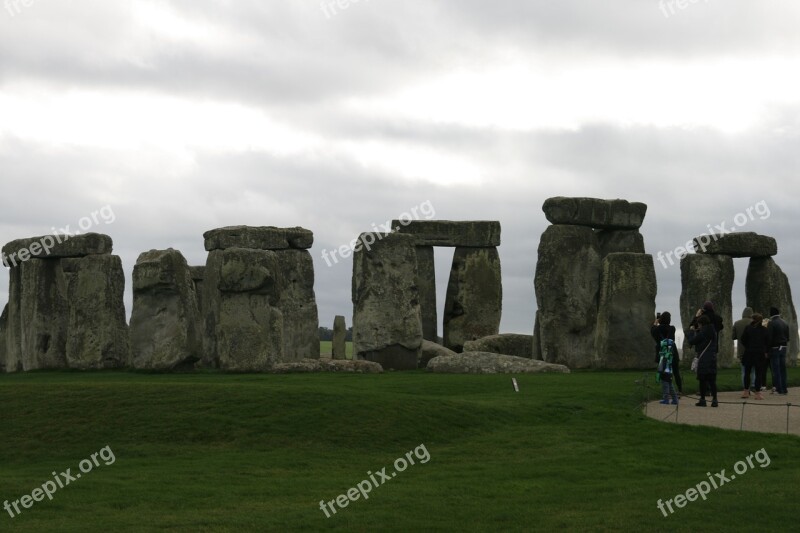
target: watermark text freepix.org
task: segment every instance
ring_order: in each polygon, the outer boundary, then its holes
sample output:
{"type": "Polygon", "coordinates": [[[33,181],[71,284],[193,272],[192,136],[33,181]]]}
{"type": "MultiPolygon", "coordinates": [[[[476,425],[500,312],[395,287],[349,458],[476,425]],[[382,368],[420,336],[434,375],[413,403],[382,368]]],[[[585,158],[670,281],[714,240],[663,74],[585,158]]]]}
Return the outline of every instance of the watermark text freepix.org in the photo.
{"type": "Polygon", "coordinates": [[[707,225],[708,232],[701,233],[697,238],[687,241],[685,246],[679,246],[674,249],[665,253],[661,251],[657,253],[656,258],[666,270],[670,266],[672,266],[684,256],[688,254],[690,250],[696,250],[695,242],[700,249],[704,252],[710,244],[725,235],[736,231],[755,219],[757,214],[760,220],[767,220],[771,215],[771,211],[765,200],[762,200],[734,216],[733,221],[734,225],[728,228],[728,222],[724,221],[719,224],[713,226],[710,224],[707,225]]]}
{"type": "Polygon", "coordinates": [[[78,466],[80,472],[73,475],[71,467],[59,474],[52,472],[53,479],[45,482],[39,487],[33,489],[30,495],[27,494],[13,501],[5,500],[3,506],[11,518],[15,518],[25,509],[30,509],[35,502],[41,502],[46,497],[51,501],[55,493],[81,478],[82,474],[90,473],[94,467],[100,467],[99,457],[107,467],[115,463],[115,456],[109,445],[100,450],[90,455],[90,457],[81,461],[78,466]]]}
{"type": "MultiPolygon", "coordinates": [[[[357,238],[351,240],[349,244],[345,244],[329,252],[325,249],[322,250],[321,255],[329,267],[338,262],[337,253],[344,259],[348,258],[353,251],[358,251],[362,245],[369,251],[375,242],[373,234],[368,233],[364,235],[363,243],[357,238]]],[[[429,200],[422,203],[418,206],[413,207],[407,212],[402,213],[398,218],[400,225],[405,226],[414,220],[420,220],[420,213],[427,221],[435,216],[435,209],[429,200]]],[[[372,228],[378,240],[382,239],[384,235],[400,230],[400,226],[392,228],[392,221],[390,220],[383,224],[377,225],[373,223],[372,228]]]]}
{"type": "Polygon", "coordinates": [[[69,224],[62,228],[51,227],[52,235],[46,235],[35,241],[28,246],[12,252],[7,255],[3,251],[2,256],[3,265],[16,267],[20,263],[28,260],[32,257],[47,256],[55,245],[66,241],[71,237],[87,231],[94,226],[99,225],[101,219],[106,225],[113,223],[116,218],[111,205],[106,205],[92,212],[89,216],[85,216],[79,219],[78,224],[78,229],[71,233],[69,224]]]}
{"type": "Polygon", "coordinates": [[[360,498],[367,500],[371,491],[396,477],[397,473],[405,471],[409,466],[415,464],[414,458],[416,457],[422,465],[426,463],[430,460],[430,454],[423,443],[413,450],[408,452],[403,456],[396,459],[394,463],[395,472],[387,473],[385,467],[373,474],[370,470],[367,473],[368,478],[361,481],[356,486],[349,489],[346,492],[327,502],[320,500],[319,504],[320,508],[328,519],[337,512],[337,506],[342,509],[348,506],[351,501],[354,502],[360,498]]]}
{"type": "MultiPolygon", "coordinates": [[[[687,9],[689,5],[698,3],[701,0],[660,0],[658,5],[665,18],[669,18],[672,15],[676,15],[676,9],[683,10],[687,9]]],[[[706,3],[710,0],[702,0],[706,3]]]]}
{"type": "Polygon", "coordinates": [[[686,506],[688,502],[694,502],[700,497],[705,501],[712,488],[717,489],[734,480],[737,475],[743,475],[750,469],[755,469],[753,458],[757,462],[760,467],[764,468],[768,467],[771,461],[769,456],[764,447],[753,454],[748,455],[745,459],[736,462],[733,469],[735,474],[726,475],[725,469],[713,475],[709,472],[706,473],[708,481],[703,480],[694,487],[688,489],[683,493],[679,494],[665,502],[659,499],[656,506],[662,513],[664,517],[668,517],[667,508],[670,514],[674,514],[673,504],[678,508],[682,508],[686,506]]]}

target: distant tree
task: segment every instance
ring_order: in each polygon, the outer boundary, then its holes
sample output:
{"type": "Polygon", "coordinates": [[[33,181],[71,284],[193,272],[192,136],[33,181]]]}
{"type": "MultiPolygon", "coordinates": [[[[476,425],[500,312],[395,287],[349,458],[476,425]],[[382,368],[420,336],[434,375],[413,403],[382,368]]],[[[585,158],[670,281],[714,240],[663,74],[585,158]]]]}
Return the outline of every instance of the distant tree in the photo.
{"type": "Polygon", "coordinates": [[[320,341],[332,341],[333,337],[333,333],[332,329],[325,327],[320,327],[318,328],[319,332],[319,337],[320,341]]]}
{"type": "Polygon", "coordinates": [[[351,341],[352,343],[352,326],[347,329],[346,334],[345,340],[347,341],[351,341]]]}

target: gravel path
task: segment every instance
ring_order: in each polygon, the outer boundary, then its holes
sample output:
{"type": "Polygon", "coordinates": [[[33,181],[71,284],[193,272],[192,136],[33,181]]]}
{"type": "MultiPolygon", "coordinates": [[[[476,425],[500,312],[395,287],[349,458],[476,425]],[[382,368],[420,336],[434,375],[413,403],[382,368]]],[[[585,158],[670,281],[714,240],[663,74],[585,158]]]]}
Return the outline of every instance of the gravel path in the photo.
{"type": "Polygon", "coordinates": [[[646,416],[667,422],[718,427],[720,428],[773,433],[787,433],[787,409],[788,411],[788,433],[800,436],[800,388],[789,388],[788,395],[782,396],[763,392],[764,401],[754,401],[752,394],[749,400],[740,398],[741,391],[718,393],[719,407],[712,408],[707,398],[708,407],[695,407],[698,397],[683,396],[679,401],[679,405],[662,405],[656,400],[650,402],[644,407],[646,416]]]}

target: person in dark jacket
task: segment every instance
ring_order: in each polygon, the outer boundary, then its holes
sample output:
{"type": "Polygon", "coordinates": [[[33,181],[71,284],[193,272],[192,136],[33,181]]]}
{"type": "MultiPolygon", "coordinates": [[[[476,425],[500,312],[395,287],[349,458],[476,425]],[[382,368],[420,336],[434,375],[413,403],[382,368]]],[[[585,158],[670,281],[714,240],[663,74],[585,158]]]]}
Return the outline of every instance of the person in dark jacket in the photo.
{"type": "Polygon", "coordinates": [[[689,345],[694,346],[699,358],[697,376],[700,386],[700,400],[695,404],[703,407],[707,406],[705,397],[708,391],[712,396],[712,407],[718,407],[716,380],[717,366],[717,355],[718,345],[716,329],[707,314],[701,314],[697,318],[696,325],[690,328],[686,333],[689,345]]]}
{"type": "Polygon", "coordinates": [[[690,328],[697,326],[697,323],[700,316],[707,316],[714,327],[717,334],[724,329],[722,317],[717,314],[714,310],[714,304],[710,301],[705,301],[701,309],[698,309],[694,318],[690,324],[690,328]]]}
{"type": "Polygon", "coordinates": [[[787,346],[789,341],[789,329],[788,325],[780,316],[780,311],[773,306],[770,310],[770,318],[767,328],[769,332],[770,340],[770,361],[772,374],[773,378],[774,392],[778,394],[784,395],[788,394],[787,384],[786,363],[787,346]]]}
{"type": "MultiPolygon", "coordinates": [[[[651,337],[656,341],[655,352],[655,361],[657,364],[659,360],[661,340],[670,339],[674,342],[676,329],[671,323],[671,314],[668,312],[662,312],[651,327],[651,337]]],[[[673,375],[675,380],[675,384],[679,394],[682,393],[682,379],[680,373],[680,360],[677,346],[673,344],[673,375]]]]}
{"type": "MultiPolygon", "coordinates": [[[[733,323],[732,334],[737,343],[737,357],[739,360],[741,366],[743,387],[746,387],[744,378],[745,368],[744,354],[745,348],[742,339],[744,332],[752,323],[752,317],[754,310],[750,307],[745,307],[742,313],[742,318],[733,323]]],[[[753,374],[749,383],[755,383],[757,377],[753,374]]],[[[765,382],[762,380],[762,386],[765,386],[765,382]]],[[[753,367],[752,372],[755,373],[755,367],[753,367]]]]}
{"type": "Polygon", "coordinates": [[[750,373],[752,368],[756,368],[755,396],[755,400],[763,400],[761,393],[761,387],[766,377],[766,366],[769,355],[768,352],[770,344],[769,331],[762,325],[763,317],[761,314],[756,313],[751,316],[752,322],[745,330],[742,335],[742,343],[745,349],[742,359],[745,366],[744,385],[744,390],[741,397],[747,399],[750,395],[750,373]]]}

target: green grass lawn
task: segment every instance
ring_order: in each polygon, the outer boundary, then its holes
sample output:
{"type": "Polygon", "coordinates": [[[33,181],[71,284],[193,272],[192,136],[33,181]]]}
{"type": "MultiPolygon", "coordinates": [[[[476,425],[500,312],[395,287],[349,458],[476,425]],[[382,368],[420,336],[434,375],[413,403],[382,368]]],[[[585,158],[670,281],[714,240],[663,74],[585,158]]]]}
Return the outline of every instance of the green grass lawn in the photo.
{"type": "MultiPolygon", "coordinates": [[[[794,436],[758,434],[661,423],[643,416],[638,408],[637,372],[578,372],[568,375],[519,375],[520,393],[513,392],[510,376],[437,375],[416,371],[366,375],[241,375],[208,373],[169,375],[117,372],[82,373],[58,372],[0,375],[0,501],[19,499],[69,467],[75,476],[80,462],[107,445],[114,452],[114,464],[101,464],[13,519],[0,508],[0,531],[232,531],[671,531],[787,531],[796,513],[796,484],[800,477],[800,441],[794,436]],[[731,471],[735,463],[762,448],[767,450],[772,464],[751,471],[666,518],[656,508],[657,499],[669,499],[707,479],[706,472],[731,471]],[[431,460],[415,464],[328,518],[319,508],[320,500],[330,501],[379,470],[394,471],[393,461],[423,444],[431,460]]],[[[726,389],[737,389],[738,369],[722,373],[720,382],[726,389]]],[[[790,368],[796,386],[800,372],[790,368]]]]}
{"type": "MultiPolygon", "coordinates": [[[[320,341],[320,354],[328,354],[332,353],[332,341],[320,341]]],[[[352,359],[353,347],[352,342],[347,341],[346,344],[346,348],[345,350],[347,359],[352,359]]]]}

